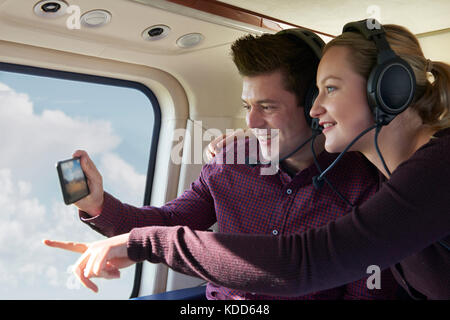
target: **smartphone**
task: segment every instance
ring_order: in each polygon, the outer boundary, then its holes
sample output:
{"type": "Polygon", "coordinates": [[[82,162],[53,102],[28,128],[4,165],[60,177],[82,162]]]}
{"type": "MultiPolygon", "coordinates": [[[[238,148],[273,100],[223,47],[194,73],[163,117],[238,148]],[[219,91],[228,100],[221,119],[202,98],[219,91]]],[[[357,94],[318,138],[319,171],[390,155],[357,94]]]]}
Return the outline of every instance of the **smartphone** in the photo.
{"type": "Polygon", "coordinates": [[[90,192],[88,186],[86,177],[82,169],[80,159],[79,157],[61,161],[59,161],[56,165],[57,170],[63,195],[64,201],[67,205],[71,204],[87,196],[90,192]]]}

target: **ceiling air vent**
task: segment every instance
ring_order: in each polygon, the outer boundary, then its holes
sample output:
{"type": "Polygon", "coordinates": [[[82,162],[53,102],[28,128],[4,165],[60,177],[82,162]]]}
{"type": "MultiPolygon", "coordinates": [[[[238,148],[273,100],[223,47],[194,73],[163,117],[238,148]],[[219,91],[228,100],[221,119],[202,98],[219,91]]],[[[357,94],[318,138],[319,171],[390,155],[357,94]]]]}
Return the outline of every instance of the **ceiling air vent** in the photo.
{"type": "Polygon", "coordinates": [[[145,40],[156,41],[154,40],[159,40],[164,38],[168,35],[170,31],[170,27],[169,27],[165,25],[155,25],[148,28],[143,31],[142,36],[145,40]]]}
{"type": "Polygon", "coordinates": [[[41,1],[37,3],[34,7],[34,10],[35,14],[41,17],[48,18],[56,18],[62,16],[66,14],[66,10],[68,6],[66,2],[60,0],[56,1],[52,1],[44,0],[46,1],[41,1]]]}

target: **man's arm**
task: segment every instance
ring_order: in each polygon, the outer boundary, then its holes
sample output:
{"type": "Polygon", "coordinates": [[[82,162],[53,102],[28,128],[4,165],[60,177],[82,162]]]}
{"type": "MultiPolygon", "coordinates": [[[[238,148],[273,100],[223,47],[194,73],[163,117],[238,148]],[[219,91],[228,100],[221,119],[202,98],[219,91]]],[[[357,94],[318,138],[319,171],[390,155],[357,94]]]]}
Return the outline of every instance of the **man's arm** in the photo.
{"type": "Polygon", "coordinates": [[[106,236],[110,237],[130,232],[134,228],[139,228],[149,226],[171,226],[180,225],[187,226],[196,230],[206,230],[216,222],[215,210],[213,201],[209,194],[201,176],[181,196],[169,202],[162,207],[146,206],[140,208],[127,204],[123,203],[108,193],[104,192],[104,203],[102,211],[100,214],[92,218],[88,217],[85,212],[80,211],[80,219],[96,231],[101,233],[106,236]]]}
{"type": "Polygon", "coordinates": [[[215,223],[216,219],[213,200],[203,176],[204,172],[203,170],[195,182],[192,183],[190,189],[186,190],[181,196],[160,207],[147,206],[138,208],[134,206],[123,203],[108,193],[103,191],[102,179],[101,175],[86,152],[78,150],[72,156],[81,158],[81,164],[86,175],[91,193],[89,196],[75,203],[79,210],[80,219],[96,231],[108,237],[130,232],[134,228],[138,228],[148,226],[165,226],[184,225],[197,230],[205,230],[215,223]]]}

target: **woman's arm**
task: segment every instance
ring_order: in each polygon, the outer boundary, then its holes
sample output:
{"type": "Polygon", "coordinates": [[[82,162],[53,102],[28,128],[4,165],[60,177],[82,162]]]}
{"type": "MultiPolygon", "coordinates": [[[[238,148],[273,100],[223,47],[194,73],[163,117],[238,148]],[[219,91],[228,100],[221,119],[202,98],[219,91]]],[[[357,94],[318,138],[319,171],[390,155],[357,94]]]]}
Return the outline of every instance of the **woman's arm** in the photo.
{"type": "Polygon", "coordinates": [[[135,261],[147,260],[157,263],[162,262],[180,272],[200,277],[215,284],[237,289],[265,294],[297,296],[342,285],[366,277],[368,267],[374,264],[384,269],[423,249],[450,233],[450,218],[449,211],[450,188],[446,185],[450,178],[449,155],[450,145],[448,140],[437,143],[431,143],[423,147],[410,159],[398,167],[389,181],[382,186],[379,192],[349,214],[318,228],[299,234],[284,236],[210,233],[193,231],[185,227],[152,227],[132,230],[128,242],[128,256],[135,261]]]}

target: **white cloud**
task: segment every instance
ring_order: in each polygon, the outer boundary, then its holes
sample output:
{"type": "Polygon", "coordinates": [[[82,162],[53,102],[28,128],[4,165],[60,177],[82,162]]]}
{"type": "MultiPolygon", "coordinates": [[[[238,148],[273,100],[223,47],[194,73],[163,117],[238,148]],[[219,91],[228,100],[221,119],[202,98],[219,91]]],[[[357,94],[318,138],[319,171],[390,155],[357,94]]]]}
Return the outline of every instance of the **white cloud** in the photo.
{"type": "MultiPolygon", "coordinates": [[[[34,113],[32,103],[27,94],[17,93],[6,85],[0,83],[0,138],[0,149],[5,156],[0,157],[0,168],[10,168],[13,176],[23,180],[33,176],[33,181],[43,183],[51,179],[56,180],[56,171],[54,166],[57,161],[69,158],[74,151],[78,149],[87,150],[91,158],[96,157],[100,162],[96,164],[103,176],[105,188],[121,196],[124,201],[135,201],[138,195],[142,195],[145,187],[145,175],[137,173],[135,169],[113,151],[119,144],[121,140],[113,131],[111,123],[105,120],[73,119],[61,111],[55,110],[45,110],[39,115],[34,113]]],[[[31,186],[21,181],[19,185],[19,192],[27,194],[31,192],[31,186]]],[[[42,189],[41,185],[35,186],[42,189]]]]}
{"type": "MultiPolygon", "coordinates": [[[[0,294],[0,299],[23,298],[25,292],[35,299],[46,298],[41,295],[31,296],[33,287],[55,298],[64,298],[68,291],[80,291],[80,298],[91,298],[90,293],[82,287],[73,285],[73,277],[66,269],[77,260],[78,254],[62,251],[44,246],[41,242],[43,238],[88,242],[104,238],[79,221],[77,208],[73,206],[66,206],[62,201],[62,197],[54,165],[56,161],[68,158],[77,149],[88,150],[90,155],[97,155],[100,160],[99,168],[104,178],[104,185],[114,191],[119,198],[127,201],[143,193],[146,175],[141,175],[129,164],[113,152],[121,140],[114,132],[110,122],[102,120],[92,121],[80,118],[72,118],[60,111],[45,110],[40,114],[36,114],[28,95],[16,92],[4,84],[0,83],[0,149],[2,153],[0,160],[0,244],[0,294]],[[46,192],[46,198],[39,198],[39,193],[46,192]],[[46,289],[50,287],[64,291],[54,291],[46,289]]],[[[127,273],[132,278],[132,268],[127,273]]]]}
{"type": "Polygon", "coordinates": [[[32,103],[26,94],[16,92],[2,83],[0,89],[0,138],[0,149],[5,156],[0,157],[0,168],[13,168],[20,167],[27,177],[33,172],[38,172],[49,166],[53,166],[56,160],[68,158],[77,149],[81,148],[88,151],[92,155],[110,151],[117,147],[121,141],[120,137],[114,134],[111,123],[104,120],[89,121],[88,119],[72,118],[61,111],[55,110],[44,110],[41,115],[34,112],[32,103]],[[46,157],[37,156],[46,153],[46,157]]]}
{"type": "MultiPolygon", "coordinates": [[[[40,287],[43,291],[46,286],[60,289],[64,294],[68,295],[68,290],[80,289],[84,288],[73,284],[77,281],[72,274],[67,272],[67,268],[79,258],[77,254],[47,247],[41,243],[43,239],[70,241],[92,242],[104,238],[79,221],[77,208],[73,206],[67,206],[61,202],[53,202],[49,209],[30,193],[20,193],[20,186],[25,184],[32,190],[31,182],[15,181],[9,169],[0,169],[0,187],[2,214],[0,218],[0,242],[6,245],[0,246],[0,288],[16,289],[22,291],[30,287],[40,287]]],[[[12,292],[4,292],[0,291],[0,299],[9,298],[12,292]]]]}
{"type": "Polygon", "coordinates": [[[124,202],[133,203],[137,203],[136,199],[143,195],[145,187],[146,176],[137,172],[133,167],[116,154],[111,153],[107,153],[102,156],[98,167],[104,178],[104,185],[108,192],[121,195],[120,200],[124,202]]]}

